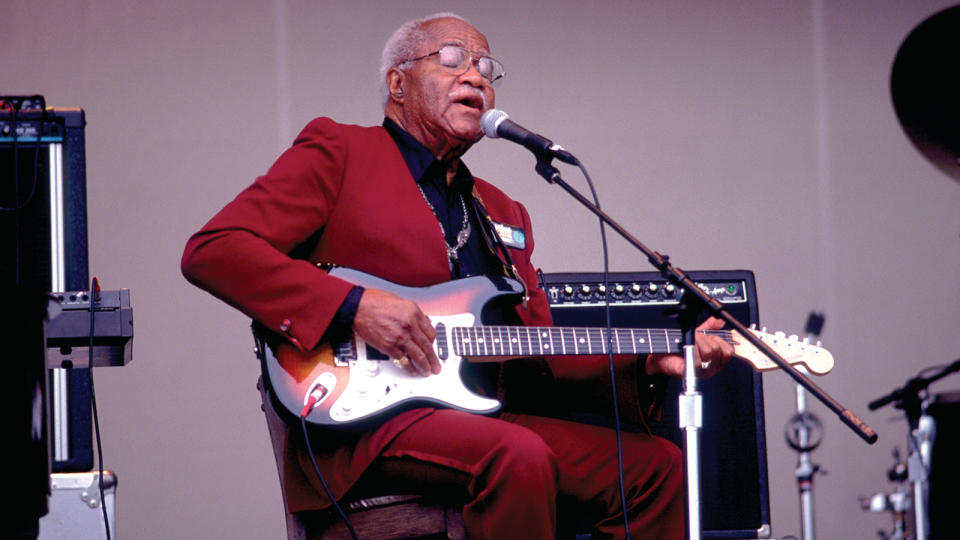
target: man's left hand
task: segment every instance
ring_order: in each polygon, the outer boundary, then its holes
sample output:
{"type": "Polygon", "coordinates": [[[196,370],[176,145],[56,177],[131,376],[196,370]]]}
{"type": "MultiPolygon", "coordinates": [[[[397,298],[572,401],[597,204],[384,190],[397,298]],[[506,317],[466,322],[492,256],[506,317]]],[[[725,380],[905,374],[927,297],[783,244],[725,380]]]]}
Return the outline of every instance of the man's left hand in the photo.
{"type": "MultiPolygon", "coordinates": [[[[711,377],[724,367],[732,356],[734,351],[731,345],[718,336],[704,334],[699,330],[718,330],[723,328],[725,322],[711,316],[698,327],[695,337],[695,366],[697,366],[697,376],[701,378],[707,378],[711,377]]],[[[648,375],[664,374],[669,376],[680,377],[684,375],[685,360],[682,355],[649,355],[646,364],[646,370],[648,375]]]]}

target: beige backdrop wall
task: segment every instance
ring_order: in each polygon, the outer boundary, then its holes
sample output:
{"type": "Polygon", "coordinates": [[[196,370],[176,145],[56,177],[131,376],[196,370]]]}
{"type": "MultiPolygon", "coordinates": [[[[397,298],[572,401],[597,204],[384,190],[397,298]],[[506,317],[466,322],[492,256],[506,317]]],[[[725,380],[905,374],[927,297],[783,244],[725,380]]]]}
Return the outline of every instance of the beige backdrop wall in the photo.
{"type": "MultiPolygon", "coordinates": [[[[486,33],[508,72],[496,103],[519,121],[573,149],[591,171],[606,211],[685,269],[749,269],[756,272],[763,324],[800,332],[810,309],[825,311],[824,341],[838,359],[834,372],[816,382],[880,432],[877,445],[865,445],[818,404],[812,406],[826,425],[825,441],[813,458],[830,472],[815,483],[818,529],[822,538],[869,538],[890,519],[860,511],[856,496],[890,488],[885,479],[893,446],[904,447],[905,424],[894,409],[867,412],[865,403],[897,386],[924,367],[951,361],[959,355],[960,184],[937,171],[914,149],[898,125],[888,92],[891,63],[903,38],[923,19],[950,4],[946,1],[900,1],[474,2],[142,1],[5,1],[0,20],[0,93],[43,93],[51,105],[84,107],[88,117],[87,142],[90,269],[107,289],[130,287],[136,320],[133,363],[95,372],[106,466],[119,474],[117,518],[119,538],[282,538],[282,507],[274,465],[254,385],[258,372],[245,318],[186,283],[179,274],[179,257],[186,237],[271,163],[310,118],[325,114],[350,123],[375,124],[382,118],[375,86],[378,53],[388,33],[408,18],[446,9],[461,13],[486,33]]],[[[466,158],[472,169],[527,203],[536,226],[539,265],[551,271],[601,270],[596,220],[534,175],[532,157],[518,145],[484,140],[466,158]]],[[[774,535],[799,534],[794,454],[783,441],[782,430],[793,409],[793,385],[783,374],[764,375],[774,535]]],[[[613,270],[647,270],[646,263],[618,239],[610,240],[613,270]]],[[[956,380],[944,380],[934,391],[957,388],[956,380]]],[[[565,176],[582,187],[575,170],[565,176]]]]}

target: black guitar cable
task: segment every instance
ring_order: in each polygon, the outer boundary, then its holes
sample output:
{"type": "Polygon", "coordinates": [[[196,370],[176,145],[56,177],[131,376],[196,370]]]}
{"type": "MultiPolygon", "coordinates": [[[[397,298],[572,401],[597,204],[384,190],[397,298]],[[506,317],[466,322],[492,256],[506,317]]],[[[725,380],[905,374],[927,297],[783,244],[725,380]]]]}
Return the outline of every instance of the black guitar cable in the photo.
{"type": "Polygon", "coordinates": [[[338,514],[348,529],[353,540],[359,540],[358,536],[352,524],[332,493],[319,469],[310,441],[306,419],[306,417],[311,407],[309,403],[300,416],[302,431],[311,464],[328,498],[331,502],[332,506],[338,514]]]}
{"type": "MultiPolygon", "coordinates": [[[[605,326],[608,355],[608,361],[617,449],[619,492],[624,526],[625,538],[630,540],[629,522],[625,494],[622,434],[622,424],[620,419],[613,349],[612,322],[611,317],[609,275],[609,265],[608,248],[605,231],[605,223],[599,218],[603,263],[603,274],[605,318],[605,326]]],[[[592,180],[588,172],[578,159],[577,165],[584,176],[595,204],[599,210],[600,204],[592,180]]]]}
{"type": "Polygon", "coordinates": [[[97,405],[95,396],[93,376],[94,354],[95,315],[100,298],[101,290],[97,278],[93,276],[90,291],[90,326],[88,348],[88,380],[90,388],[90,394],[98,459],[98,486],[102,512],[106,534],[106,540],[111,540],[111,535],[105,492],[104,473],[102,448],[97,405]]]}

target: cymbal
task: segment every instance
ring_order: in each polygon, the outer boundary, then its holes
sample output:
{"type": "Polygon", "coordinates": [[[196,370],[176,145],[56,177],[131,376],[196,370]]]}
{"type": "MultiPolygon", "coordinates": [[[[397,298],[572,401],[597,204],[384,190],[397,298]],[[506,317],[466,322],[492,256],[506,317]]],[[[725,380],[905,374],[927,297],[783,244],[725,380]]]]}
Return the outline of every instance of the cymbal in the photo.
{"type": "Polygon", "coordinates": [[[895,58],[891,74],[891,93],[895,110],[901,125],[916,148],[941,171],[960,182],[960,78],[957,67],[960,62],[960,5],[936,13],[919,24],[904,40],[895,58]]]}

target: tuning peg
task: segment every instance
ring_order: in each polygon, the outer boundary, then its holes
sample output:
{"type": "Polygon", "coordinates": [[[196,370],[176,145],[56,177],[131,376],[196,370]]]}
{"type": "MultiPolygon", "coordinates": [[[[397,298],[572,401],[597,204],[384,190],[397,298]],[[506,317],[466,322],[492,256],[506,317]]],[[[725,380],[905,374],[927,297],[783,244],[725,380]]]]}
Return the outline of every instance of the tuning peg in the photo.
{"type": "Polygon", "coordinates": [[[793,342],[799,341],[799,337],[795,334],[793,334],[788,337],[789,342],[790,341],[795,341],[793,342]]]}
{"type": "Polygon", "coordinates": [[[752,330],[756,330],[757,328],[757,327],[756,323],[751,323],[749,327],[752,330]]]}
{"type": "Polygon", "coordinates": [[[763,333],[767,333],[767,327],[765,326],[761,328],[761,332],[763,333]]]}

